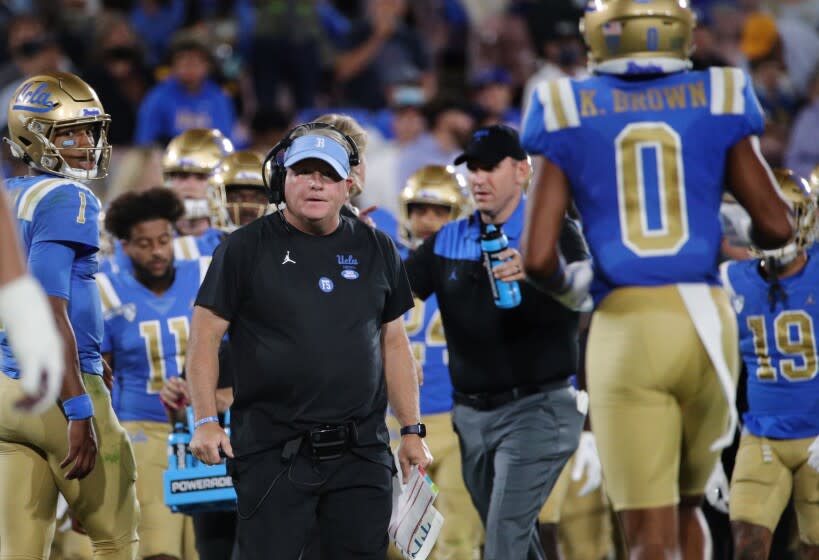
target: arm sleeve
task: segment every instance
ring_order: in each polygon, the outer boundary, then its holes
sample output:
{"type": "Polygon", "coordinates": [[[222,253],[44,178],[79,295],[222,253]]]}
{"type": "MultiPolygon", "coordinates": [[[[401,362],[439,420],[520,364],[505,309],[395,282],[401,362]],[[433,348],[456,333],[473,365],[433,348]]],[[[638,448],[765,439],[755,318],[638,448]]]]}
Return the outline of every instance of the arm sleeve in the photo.
{"type": "Polygon", "coordinates": [[[563,144],[560,139],[566,132],[547,132],[545,125],[545,110],[543,98],[540,94],[541,88],[548,87],[548,82],[541,82],[533,89],[527,112],[523,118],[523,126],[521,134],[521,145],[530,154],[544,156],[563,170],[567,169],[567,154],[563,144]]]}
{"type": "Polygon", "coordinates": [[[242,231],[238,230],[226,239],[216,250],[197,296],[196,305],[210,309],[224,319],[231,321],[238,310],[242,301],[241,296],[245,291],[245,279],[252,275],[252,263],[245,257],[253,252],[247,245],[254,245],[238,234],[242,231]]]}
{"type": "Polygon", "coordinates": [[[588,247],[579,227],[575,221],[565,216],[559,242],[561,252],[568,263],[583,260],[587,260],[591,258],[588,247]]]}
{"type": "Polygon", "coordinates": [[[749,75],[743,72],[745,80],[743,93],[745,110],[741,121],[740,130],[740,139],[749,136],[763,134],[765,127],[765,116],[753,87],[753,83],[749,75]]]}
{"type": "Polygon", "coordinates": [[[406,259],[405,266],[412,291],[419,299],[426,300],[434,291],[434,247],[437,233],[428,239],[415,251],[406,259]]]}
{"type": "Polygon", "coordinates": [[[71,273],[73,264],[76,254],[73,248],[66,244],[55,242],[37,242],[32,245],[29,253],[28,266],[30,271],[41,284],[47,295],[59,297],[66,300],[70,300],[71,273]]]}
{"type": "Polygon", "coordinates": [[[99,200],[90,190],[67,181],[50,184],[43,180],[43,187],[39,194],[34,194],[26,201],[21,209],[24,218],[29,217],[32,221],[32,244],[40,242],[60,242],[71,244],[73,249],[80,255],[88,255],[96,252],[99,247],[99,232],[98,219],[100,208],[99,200]]]}
{"type": "Polygon", "coordinates": [[[382,323],[387,323],[402,315],[414,306],[412,293],[406,271],[393,241],[387,236],[381,232],[376,232],[385,258],[385,265],[390,285],[390,289],[387,296],[382,314],[382,323]]]}

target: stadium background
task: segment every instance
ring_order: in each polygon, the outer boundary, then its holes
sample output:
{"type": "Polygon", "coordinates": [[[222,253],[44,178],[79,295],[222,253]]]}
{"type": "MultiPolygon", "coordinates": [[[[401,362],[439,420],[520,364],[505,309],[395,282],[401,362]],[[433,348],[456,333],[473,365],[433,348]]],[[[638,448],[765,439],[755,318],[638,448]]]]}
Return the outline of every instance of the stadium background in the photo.
{"type": "MultiPolygon", "coordinates": [[[[582,0],[5,0],[0,3],[0,103],[4,108],[15,88],[28,76],[55,70],[74,71],[94,87],[112,118],[111,141],[115,148],[110,177],[90,185],[105,203],[127,190],[142,190],[161,183],[160,154],[169,139],[186,127],[218,127],[240,147],[266,152],[292,125],[328,111],[351,114],[367,128],[370,138],[367,161],[370,171],[359,206],[374,204],[395,213],[401,185],[416,169],[429,164],[449,164],[475,127],[500,122],[519,127],[527,96],[535,82],[565,75],[580,77],[585,73],[585,50],[577,26],[582,0]],[[226,111],[201,111],[160,87],[165,80],[179,78],[179,51],[200,53],[213,86],[207,94],[225,101],[226,111]]],[[[698,19],[693,57],[695,67],[733,65],[748,71],[767,117],[767,128],[761,140],[762,152],[772,167],[788,167],[807,177],[819,160],[819,71],[819,0],[692,0],[698,19]]],[[[715,558],[729,557],[726,517],[711,510],[708,517],[715,532],[715,558]]],[[[793,534],[792,515],[784,515],[774,556],[783,559],[793,534]]],[[[24,175],[27,170],[11,160],[6,145],[2,147],[4,176],[24,175]]],[[[741,240],[726,238],[725,257],[747,257],[741,240]]],[[[731,452],[724,457],[730,477],[731,452]]],[[[0,124],[7,135],[4,110],[0,124]]]]}

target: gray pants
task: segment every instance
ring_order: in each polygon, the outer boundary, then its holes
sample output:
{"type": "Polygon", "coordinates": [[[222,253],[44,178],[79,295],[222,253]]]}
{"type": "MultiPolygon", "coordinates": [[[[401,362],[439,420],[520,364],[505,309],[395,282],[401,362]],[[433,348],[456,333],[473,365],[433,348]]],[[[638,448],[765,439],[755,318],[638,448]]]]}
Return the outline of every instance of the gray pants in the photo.
{"type": "Polygon", "coordinates": [[[468,406],[456,405],[453,412],[453,422],[459,437],[464,481],[486,530],[484,560],[544,560],[536,524],[537,517],[564,466],[577,447],[585,416],[577,410],[574,388],[561,387],[550,391],[526,397],[490,411],[480,411],[468,406]]]}

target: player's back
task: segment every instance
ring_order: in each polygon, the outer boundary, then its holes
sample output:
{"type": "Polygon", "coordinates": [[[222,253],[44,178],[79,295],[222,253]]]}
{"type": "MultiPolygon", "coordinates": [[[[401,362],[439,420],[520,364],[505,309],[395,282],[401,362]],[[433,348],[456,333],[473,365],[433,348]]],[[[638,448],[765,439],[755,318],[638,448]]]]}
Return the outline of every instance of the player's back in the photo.
{"type": "MultiPolygon", "coordinates": [[[[48,295],[61,297],[69,301],[68,314],[76,339],[81,371],[88,373],[102,374],[102,364],[99,349],[102,336],[102,320],[97,289],[94,281],[97,265],[96,253],[99,248],[98,218],[100,207],[99,201],[92,191],[75,180],[44,174],[13,178],[6,183],[13,202],[22,244],[27,257],[31,257],[32,247],[39,243],[59,243],[71,247],[75,254],[70,273],[70,285],[65,293],[48,293],[48,295]]],[[[2,371],[11,377],[16,378],[20,375],[15,360],[5,339],[5,335],[0,331],[0,342],[2,371]]]]}
{"type": "Polygon", "coordinates": [[[815,436],[819,431],[819,366],[816,345],[817,327],[819,323],[819,259],[812,257],[799,273],[778,280],[781,289],[771,290],[771,284],[759,273],[759,260],[740,261],[724,265],[722,271],[724,283],[732,294],[733,305],[738,319],[740,351],[748,372],[748,396],[749,410],[743,418],[746,427],[753,435],[785,439],[815,436]],[[775,307],[771,308],[771,297],[776,298],[775,307]]]}
{"type": "Polygon", "coordinates": [[[649,286],[685,282],[717,283],[717,264],[721,234],[719,211],[728,151],[739,140],[762,131],[763,117],[746,76],[737,69],[714,68],[709,71],[683,72],[645,79],[625,79],[604,74],[577,81],[566,79],[541,84],[535,93],[524,124],[523,143],[528,152],[544,154],[567,175],[595,263],[595,283],[593,291],[598,300],[615,287],[635,285],[649,286]]]}
{"type": "Polygon", "coordinates": [[[193,261],[177,261],[174,281],[169,290],[159,297],[137,281],[133,274],[126,272],[109,275],[101,273],[97,276],[105,317],[105,335],[102,347],[104,353],[112,353],[115,373],[115,385],[112,394],[112,404],[119,419],[123,421],[165,421],[166,415],[158,397],[159,391],[168,378],[180,376],[184,367],[192,308],[206,264],[207,259],[193,261]]]}

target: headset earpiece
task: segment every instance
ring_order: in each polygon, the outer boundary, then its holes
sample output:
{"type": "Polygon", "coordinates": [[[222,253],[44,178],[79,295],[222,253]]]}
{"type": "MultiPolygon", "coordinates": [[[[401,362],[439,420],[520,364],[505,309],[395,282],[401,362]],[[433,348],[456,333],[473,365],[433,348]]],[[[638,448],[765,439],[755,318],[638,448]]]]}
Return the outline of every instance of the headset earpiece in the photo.
{"type": "Polygon", "coordinates": [[[263,181],[268,197],[270,203],[276,205],[284,202],[284,185],[286,174],[286,170],[279,160],[279,154],[283,153],[289,147],[292,142],[291,138],[292,130],[287,136],[276,144],[268,153],[264,160],[262,173],[263,181]]]}
{"type": "Polygon", "coordinates": [[[322,129],[330,129],[342,136],[350,149],[349,156],[349,164],[351,168],[360,165],[360,155],[354,140],[348,135],[342,133],[330,124],[315,122],[311,122],[297,126],[289,131],[284,138],[280,141],[270,150],[265,158],[262,171],[263,181],[271,204],[277,205],[285,201],[285,189],[286,169],[283,165],[283,161],[279,161],[279,155],[286,151],[292,143],[295,135],[300,129],[307,129],[307,131],[322,129]]]}

